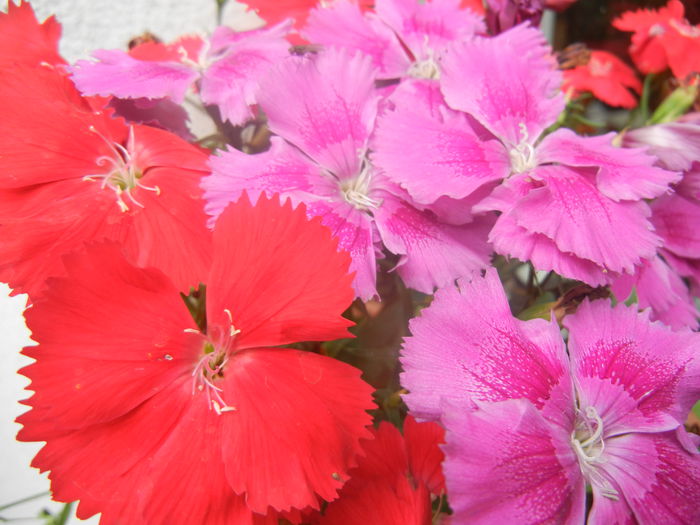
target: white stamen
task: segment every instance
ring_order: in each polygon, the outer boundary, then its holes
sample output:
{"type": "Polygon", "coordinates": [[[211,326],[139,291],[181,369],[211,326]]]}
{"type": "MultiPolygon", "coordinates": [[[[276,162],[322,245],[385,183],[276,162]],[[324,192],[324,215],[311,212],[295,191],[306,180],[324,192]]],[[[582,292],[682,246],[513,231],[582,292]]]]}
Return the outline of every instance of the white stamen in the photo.
{"type": "Polygon", "coordinates": [[[360,172],[356,177],[341,182],[341,191],[344,199],[350,204],[360,210],[366,210],[372,208],[378,208],[382,201],[377,199],[372,198],[368,196],[372,167],[362,154],[363,159],[361,166],[360,172]]]}
{"type": "Polygon", "coordinates": [[[113,190],[117,197],[117,204],[123,213],[130,210],[122,195],[126,195],[131,203],[139,207],[145,207],[132,195],[131,190],[137,187],[149,191],[153,191],[159,196],[161,192],[158,186],[146,186],[140,182],[141,173],[134,163],[133,154],[135,147],[135,141],[132,127],[130,127],[127,143],[127,148],[108,139],[98,130],[94,126],[90,126],[89,130],[101,138],[112,152],[112,156],[103,155],[96,159],[96,164],[104,167],[110,173],[86,175],[81,180],[95,183],[101,180],[101,189],[109,188],[113,190]]]}
{"type": "Polygon", "coordinates": [[[606,461],[604,454],[605,446],[603,435],[603,422],[595,407],[590,406],[585,409],[585,416],[579,418],[576,429],[571,433],[571,444],[578,458],[581,471],[585,478],[600,491],[603,496],[616,501],[619,499],[619,494],[598,466],[606,461]]]}
{"type": "Polygon", "coordinates": [[[537,166],[535,147],[529,142],[529,134],[526,125],[520,122],[519,126],[522,139],[519,144],[514,147],[509,151],[509,155],[511,162],[511,168],[513,173],[523,173],[531,170],[537,166]]]}
{"type": "Polygon", "coordinates": [[[408,70],[407,74],[412,77],[417,78],[438,80],[440,77],[440,70],[438,61],[435,56],[435,52],[429,45],[429,39],[428,35],[424,35],[424,47],[426,59],[418,60],[411,64],[408,70]]]}

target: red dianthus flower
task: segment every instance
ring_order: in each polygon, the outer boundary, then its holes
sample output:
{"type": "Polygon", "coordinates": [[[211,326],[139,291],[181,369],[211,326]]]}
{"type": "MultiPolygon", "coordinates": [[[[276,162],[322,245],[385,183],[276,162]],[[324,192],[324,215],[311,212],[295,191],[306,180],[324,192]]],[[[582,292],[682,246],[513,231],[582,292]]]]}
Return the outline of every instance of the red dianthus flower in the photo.
{"type": "Polygon", "coordinates": [[[314,353],[280,347],[293,342],[344,337],[351,322],[340,315],[353,299],[348,254],[336,252],[337,244],[318,220],[307,221],[303,205],[296,209],[263,198],[253,207],[245,198],[223,212],[213,233],[213,260],[206,279],[206,320],[195,323],[173,282],[162,271],[130,265],[114,243],[96,243],[65,258],[66,277],[51,279],[44,294],[25,315],[38,345],[23,352],[37,361],[21,371],[32,380],[31,410],[17,419],[24,425],[19,440],[47,442],[32,465],[51,472],[53,497],[61,502],[79,499],[78,516],[83,518],[102,511],[102,523],[147,525],[275,523],[280,512],[292,519],[297,509],[318,508],[320,499],[332,500],[355,464],[361,438],[369,437],[371,388],[360,379],[360,371],[337,360],[314,353]]]}

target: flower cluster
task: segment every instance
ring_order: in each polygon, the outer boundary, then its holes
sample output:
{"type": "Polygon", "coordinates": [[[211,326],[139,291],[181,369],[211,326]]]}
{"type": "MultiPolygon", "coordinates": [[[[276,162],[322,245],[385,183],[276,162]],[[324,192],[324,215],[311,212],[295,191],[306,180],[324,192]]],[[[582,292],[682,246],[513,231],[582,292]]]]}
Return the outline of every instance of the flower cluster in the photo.
{"type": "Polygon", "coordinates": [[[32,381],[18,440],[45,443],[31,465],[49,473],[54,500],[78,503],[79,518],[100,513],[104,524],[354,524],[511,523],[697,523],[700,519],[700,440],[689,414],[700,397],[700,341],[696,303],[700,290],[700,51],[700,35],[677,0],[660,9],[623,12],[612,25],[632,33],[629,61],[608,51],[576,45],[555,52],[537,26],[545,7],[565,10],[572,1],[348,0],[248,1],[267,24],[249,32],[219,26],[210,36],[185,35],[168,44],[149,34],[135,40],[128,50],[99,50],[72,65],[57,52],[61,26],[52,17],[40,24],[28,2],[10,3],[0,22],[0,277],[30,301],[25,317],[36,345],[22,351],[35,361],[19,372],[32,381]],[[198,138],[189,126],[192,106],[217,132],[198,138]],[[595,110],[622,107],[623,125],[594,121],[595,110]]]}

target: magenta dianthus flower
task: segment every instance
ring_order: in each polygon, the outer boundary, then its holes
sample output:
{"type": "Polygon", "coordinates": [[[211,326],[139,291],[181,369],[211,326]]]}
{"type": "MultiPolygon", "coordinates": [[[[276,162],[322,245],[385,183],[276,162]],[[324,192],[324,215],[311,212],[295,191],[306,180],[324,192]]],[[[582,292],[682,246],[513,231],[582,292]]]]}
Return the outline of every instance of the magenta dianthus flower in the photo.
{"type": "Polygon", "coordinates": [[[450,210],[430,210],[425,206],[416,206],[408,193],[374,167],[368,158],[380,96],[374,85],[376,71],[368,56],[333,48],[312,57],[292,57],[278,66],[261,84],[260,103],[268,118],[270,129],[275,133],[270,150],[256,155],[248,155],[232,148],[211,160],[212,175],[203,180],[208,213],[216,217],[229,202],[237,200],[244,190],[256,197],[259,192],[274,193],[305,203],[310,216],[320,216],[352,258],[351,270],[355,272],[354,288],[358,297],[368,299],[376,295],[376,260],[382,246],[399,257],[397,271],[409,287],[428,293],[466,273],[486,267],[491,250],[486,241],[486,234],[492,223],[489,217],[463,219],[458,226],[441,220],[450,210]]]}
{"type": "Polygon", "coordinates": [[[565,318],[564,325],[568,330],[568,354],[556,323],[539,319],[525,322],[513,318],[496,272],[438,291],[433,304],[411,323],[412,336],[404,343],[402,384],[411,392],[404,398],[415,417],[440,420],[446,428],[445,471],[450,501],[457,520],[468,518],[469,523],[492,523],[496,518],[514,523],[584,523],[586,484],[592,487],[593,503],[588,523],[698,523],[700,511],[695,503],[700,495],[700,458],[695,441],[683,429],[683,422],[700,392],[700,335],[688,331],[675,332],[622,304],[612,309],[606,301],[584,302],[576,313],[565,318]]]}
{"type": "Polygon", "coordinates": [[[473,210],[502,212],[489,237],[498,253],[531,261],[539,270],[554,270],[562,275],[597,285],[609,282],[611,273],[632,273],[642,259],[652,257],[661,243],[647,218],[650,212],[645,201],[669,191],[669,184],[678,181],[678,174],[654,166],[654,158],[637,149],[624,149],[612,146],[613,134],[584,138],[565,128],[546,133],[564,109],[564,99],[560,91],[561,77],[541,32],[523,24],[492,38],[476,38],[450,46],[441,62],[440,87],[448,108],[436,112],[427,96],[402,93],[395,110],[379,118],[374,162],[393,180],[405,188],[418,203],[430,204],[440,198],[463,199],[485,188],[494,191],[473,210]],[[410,151],[409,144],[423,145],[410,151]],[[452,117],[453,113],[463,113],[462,118],[452,117]]]}

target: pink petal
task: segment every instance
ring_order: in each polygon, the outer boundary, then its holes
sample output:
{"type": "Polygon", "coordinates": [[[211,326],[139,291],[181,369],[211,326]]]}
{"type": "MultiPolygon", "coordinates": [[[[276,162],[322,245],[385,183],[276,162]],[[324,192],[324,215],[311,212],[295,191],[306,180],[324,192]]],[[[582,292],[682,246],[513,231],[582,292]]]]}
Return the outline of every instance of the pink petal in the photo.
{"type": "Polygon", "coordinates": [[[324,201],[319,200],[307,205],[307,214],[312,217],[321,217],[322,224],[330,229],[333,235],[338,241],[338,248],[349,253],[351,257],[350,271],[355,273],[353,284],[357,297],[366,300],[373,298],[377,295],[376,286],[376,276],[377,272],[376,263],[375,244],[379,240],[370,216],[363,212],[344,202],[324,201]]]}
{"type": "Polygon", "coordinates": [[[680,180],[680,174],[654,166],[656,159],[637,148],[620,148],[612,145],[612,141],[617,135],[613,133],[600,136],[581,137],[567,128],[561,128],[543,139],[541,144],[537,147],[537,158],[540,163],[557,163],[569,166],[597,168],[596,185],[601,193],[614,200],[635,200],[658,197],[670,190],[669,185],[680,180]]]}
{"type": "Polygon", "coordinates": [[[224,394],[227,404],[237,409],[223,415],[223,453],[228,481],[237,493],[246,493],[246,505],[255,512],[264,513],[268,505],[279,510],[308,507],[319,508],[318,496],[326,500],[336,499],[339,488],[348,477],[348,469],[357,464],[357,456],[361,449],[359,439],[371,437],[366,428],[372,421],[367,411],[374,408],[371,396],[372,388],[360,379],[360,370],[334,359],[309,352],[285,349],[259,349],[236,354],[225,379],[224,394]]]}
{"type": "Polygon", "coordinates": [[[378,119],[376,135],[373,141],[373,162],[386,173],[388,177],[402,186],[420,203],[431,203],[443,196],[460,199],[472,194],[483,184],[505,178],[510,172],[510,161],[506,152],[500,143],[494,140],[483,141],[478,138],[464,114],[449,109],[444,103],[435,83],[410,82],[401,84],[391,97],[395,109],[383,113],[378,119]],[[422,147],[411,147],[418,144],[422,147]]]}
{"type": "Polygon", "coordinates": [[[540,166],[535,173],[544,182],[544,186],[534,189],[516,204],[512,214],[517,224],[530,232],[543,234],[554,241],[560,250],[594,262],[614,272],[626,271],[631,273],[642,258],[651,258],[661,241],[652,231],[651,225],[647,219],[648,207],[642,202],[615,202],[599,192],[585,173],[562,166],[540,166]]]}
{"type": "Polygon", "coordinates": [[[522,261],[531,261],[535,268],[542,271],[553,271],[565,277],[582,281],[593,286],[606,285],[611,277],[605,268],[592,261],[578,257],[574,254],[561,251],[553,241],[545,235],[537,233],[532,233],[518,225],[511,214],[504,214],[499,217],[489,235],[489,240],[497,253],[516,258],[522,261]]]}
{"type": "Polygon", "coordinates": [[[271,130],[298,147],[324,168],[339,178],[353,177],[359,173],[362,155],[366,150],[368,137],[373,127],[376,113],[377,95],[374,89],[375,71],[368,56],[357,53],[353,55],[343,50],[330,49],[312,58],[293,57],[281,63],[262,82],[258,101],[268,116],[271,130]]]}
{"type": "Polygon", "coordinates": [[[380,207],[374,211],[374,218],[384,244],[388,250],[401,256],[397,269],[407,286],[425,293],[432,293],[435,287],[447,286],[459,277],[469,275],[473,272],[487,267],[492,248],[486,243],[486,238],[493,221],[490,217],[482,217],[467,225],[455,226],[442,223],[430,212],[417,210],[407,202],[387,192],[382,192],[383,201],[380,207]]]}
{"type": "Polygon", "coordinates": [[[651,319],[660,321],[675,329],[680,329],[686,327],[693,329],[698,327],[698,313],[693,300],[686,285],[678,274],[669,267],[659,256],[651,260],[644,260],[637,270],[634,276],[623,275],[612,284],[611,289],[617,298],[622,301],[629,296],[634,286],[636,292],[640,309],[652,308],[651,319]]]}
{"type": "Polygon", "coordinates": [[[202,180],[207,213],[216,219],[229,203],[237,201],[244,191],[255,202],[261,193],[271,196],[276,193],[291,198],[295,204],[302,202],[312,202],[322,196],[330,196],[338,193],[337,185],[328,178],[322,176],[318,166],[300,153],[297,149],[277,137],[272,137],[270,150],[254,155],[246,154],[238,150],[231,148],[210,158],[211,175],[202,180]]]}
{"type": "Polygon", "coordinates": [[[114,96],[122,98],[170,98],[178,103],[183,102],[187,90],[199,76],[196,71],[178,62],[165,61],[161,62],[138,60],[120,50],[97,50],[93,54],[97,62],[81,60],[72,68],[74,83],[83,94],[90,95],[114,96]]]}
{"type": "Polygon", "coordinates": [[[377,0],[375,9],[379,18],[395,31],[402,41],[410,50],[417,60],[428,58],[431,52],[438,54],[451,42],[471,38],[474,34],[485,32],[485,25],[483,19],[470,10],[461,8],[461,0],[433,0],[427,3],[407,2],[400,0],[377,0]]]}
{"type": "Polygon", "coordinates": [[[652,203],[652,222],[658,234],[664,241],[664,247],[680,257],[695,258],[700,258],[700,233],[698,227],[700,223],[700,202],[685,197],[679,194],[672,194],[661,198],[652,203]]]}
{"type": "Polygon", "coordinates": [[[201,98],[204,103],[218,106],[222,117],[235,125],[241,124],[254,115],[249,107],[257,103],[257,94],[259,87],[259,82],[274,64],[288,56],[288,43],[284,37],[289,24],[282,24],[265,31],[255,31],[236,33],[225,27],[220,27],[212,38],[212,44],[222,46],[224,50],[222,55],[209,66],[203,74],[201,84],[201,98]]]}
{"type": "MultiPolygon", "coordinates": [[[[681,447],[673,431],[661,434],[632,433],[605,440],[605,454],[606,461],[600,465],[615,481],[633,513],[635,523],[691,524],[700,522],[700,508],[697,504],[700,494],[700,457],[697,452],[691,453],[681,447]]],[[[610,507],[614,504],[595,497],[591,514],[591,523],[603,525],[611,522],[604,520],[612,514],[610,507]],[[604,505],[602,511],[595,508],[600,504],[604,505]]]]}
{"type": "Polygon", "coordinates": [[[595,406],[605,423],[605,433],[610,435],[631,431],[660,431],[672,429],[684,422],[693,404],[700,396],[700,361],[696,357],[700,351],[700,339],[692,332],[675,332],[659,323],[650,323],[647,316],[623,305],[611,309],[608,301],[597,301],[592,303],[584,302],[575,314],[566,317],[564,323],[570,332],[568,348],[571,356],[574,375],[577,379],[580,406],[595,406]]]}
{"type": "Polygon", "coordinates": [[[458,288],[450,286],[437,291],[432,305],[421,312],[421,316],[412,320],[409,325],[412,336],[405,339],[401,359],[404,371],[401,376],[401,384],[410,391],[404,398],[413,414],[419,418],[439,419],[442,400],[464,405],[467,399],[494,401],[525,397],[540,409],[550,397],[552,389],[559,383],[565,384],[571,392],[566,353],[556,323],[537,319],[526,323],[512,317],[504,291],[495,270],[487,270],[486,277],[474,276],[471,282],[460,280],[458,288]]]}
{"type": "Polygon", "coordinates": [[[532,144],[548,125],[554,122],[564,107],[564,100],[559,88],[561,77],[555,66],[550,49],[540,31],[526,25],[521,25],[492,38],[476,38],[468,42],[454,44],[446,53],[441,63],[442,73],[440,83],[449,107],[470,113],[483,125],[509,145],[515,146],[523,141],[532,144]]]}
{"type": "Polygon", "coordinates": [[[626,131],[622,137],[624,146],[640,148],[646,147],[649,154],[655,155],[662,166],[670,170],[682,171],[690,169],[695,161],[700,158],[700,126],[696,123],[671,122],[626,131]]]}
{"type": "Polygon", "coordinates": [[[445,412],[446,439],[444,468],[454,520],[459,523],[489,524],[498,523],[548,523],[583,524],[585,512],[585,483],[567,433],[551,426],[531,404],[522,399],[480,405],[475,411],[451,408],[445,412]]]}
{"type": "Polygon", "coordinates": [[[346,0],[341,0],[325,6],[316,7],[311,11],[305,27],[302,33],[305,38],[314,43],[353,50],[358,50],[372,57],[373,64],[378,68],[383,78],[394,78],[403,76],[407,71],[410,65],[410,60],[393,31],[371,14],[364,15],[357,4],[346,0]]]}

